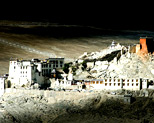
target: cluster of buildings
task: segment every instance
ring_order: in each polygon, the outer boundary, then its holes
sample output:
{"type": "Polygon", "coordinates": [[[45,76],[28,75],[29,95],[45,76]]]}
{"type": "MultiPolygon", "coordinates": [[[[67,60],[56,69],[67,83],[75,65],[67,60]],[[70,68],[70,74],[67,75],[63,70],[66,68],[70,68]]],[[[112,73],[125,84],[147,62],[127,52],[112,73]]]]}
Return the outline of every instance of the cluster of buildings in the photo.
{"type": "Polygon", "coordinates": [[[31,85],[35,83],[38,83],[40,85],[44,85],[46,81],[46,84],[48,80],[51,76],[55,76],[56,74],[56,69],[60,69],[64,67],[64,58],[49,58],[42,61],[38,59],[26,60],[11,59],[10,62],[9,69],[9,73],[8,80],[11,81],[12,86],[18,86],[16,85],[23,86],[28,84],[31,85]]]}
{"type": "MultiPolygon", "coordinates": [[[[90,89],[103,90],[101,89],[112,90],[122,89],[131,90],[138,90],[145,89],[149,87],[148,83],[148,79],[134,78],[129,79],[115,78],[98,79],[84,80],[75,80],[73,79],[73,75],[72,73],[66,74],[63,72],[58,77],[57,72],[57,71],[62,69],[64,66],[64,58],[50,58],[43,60],[36,59],[28,60],[21,60],[13,58],[10,59],[9,68],[9,74],[4,76],[0,77],[0,96],[4,93],[4,89],[8,87],[30,87],[30,86],[35,84],[36,83],[40,85],[41,86],[48,85],[53,88],[65,88],[70,89],[74,88],[79,89],[90,89]]],[[[152,53],[154,52],[151,47],[153,43],[153,39],[148,37],[143,38],[142,36],[140,39],[140,44],[135,46],[135,52],[137,53],[141,52],[145,54],[146,53],[152,53]]],[[[114,41],[113,41],[110,48],[119,48],[120,46],[121,45],[116,45],[114,41]]]]}

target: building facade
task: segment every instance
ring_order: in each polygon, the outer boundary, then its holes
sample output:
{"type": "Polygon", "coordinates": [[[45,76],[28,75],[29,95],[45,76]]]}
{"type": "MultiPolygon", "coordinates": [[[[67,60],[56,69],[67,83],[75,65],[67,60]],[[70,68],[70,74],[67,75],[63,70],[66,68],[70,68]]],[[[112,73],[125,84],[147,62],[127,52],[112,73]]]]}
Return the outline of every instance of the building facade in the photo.
{"type": "Polygon", "coordinates": [[[56,68],[62,68],[64,65],[64,58],[50,58],[43,61],[39,60],[40,59],[24,60],[12,59],[10,60],[9,71],[9,75],[8,80],[10,80],[12,85],[17,85],[21,86],[34,84],[35,83],[39,83],[37,84],[43,85],[46,79],[50,77],[52,71],[56,68]]]}
{"type": "Polygon", "coordinates": [[[94,89],[103,90],[101,89],[112,90],[124,89],[129,90],[141,90],[143,88],[147,88],[147,81],[148,83],[147,79],[138,79],[140,78],[132,79],[112,79],[110,78],[108,79],[92,80],[89,82],[89,85],[86,81],[86,85],[90,86],[89,87],[89,88],[94,89]]]}
{"type": "Polygon", "coordinates": [[[5,79],[7,78],[3,77],[0,77],[0,98],[4,93],[4,88],[5,90],[4,84],[5,86],[5,79]]]}

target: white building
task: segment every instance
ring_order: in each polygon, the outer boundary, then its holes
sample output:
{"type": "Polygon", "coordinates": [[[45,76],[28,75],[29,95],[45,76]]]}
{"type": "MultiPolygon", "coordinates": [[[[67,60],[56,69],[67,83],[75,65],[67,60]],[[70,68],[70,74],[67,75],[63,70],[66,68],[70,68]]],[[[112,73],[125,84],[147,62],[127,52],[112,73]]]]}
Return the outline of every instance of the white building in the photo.
{"type": "Polygon", "coordinates": [[[137,79],[119,79],[109,78],[107,79],[93,80],[92,79],[89,83],[91,89],[95,89],[102,90],[102,89],[111,90],[123,89],[130,90],[140,90],[146,88],[147,88],[147,80],[143,79],[135,78],[137,79]]]}
{"type": "Polygon", "coordinates": [[[18,86],[30,85],[34,83],[38,83],[39,85],[43,85],[46,79],[51,76],[51,71],[55,68],[62,68],[64,65],[64,58],[50,58],[43,61],[39,60],[40,59],[24,60],[12,59],[10,60],[9,71],[9,75],[8,80],[10,80],[12,85],[20,85],[18,86]]]}
{"type": "Polygon", "coordinates": [[[5,80],[7,78],[3,77],[0,77],[0,97],[4,94],[4,90],[5,80]]]}

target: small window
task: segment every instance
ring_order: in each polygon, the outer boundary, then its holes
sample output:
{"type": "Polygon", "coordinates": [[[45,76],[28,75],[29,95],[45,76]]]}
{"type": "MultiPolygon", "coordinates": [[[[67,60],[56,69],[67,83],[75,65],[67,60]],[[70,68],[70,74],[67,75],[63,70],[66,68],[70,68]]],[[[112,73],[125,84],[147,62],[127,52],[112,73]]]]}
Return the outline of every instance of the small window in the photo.
{"type": "Polygon", "coordinates": [[[100,84],[103,84],[103,81],[100,81],[100,84]]]}
{"type": "Polygon", "coordinates": [[[60,64],[63,64],[63,61],[60,61],[60,64]]]}
{"type": "Polygon", "coordinates": [[[129,86],[129,83],[127,83],[127,86],[129,86]]]}
{"type": "Polygon", "coordinates": [[[15,69],[16,69],[15,65],[14,68],[15,69]]]}
{"type": "Polygon", "coordinates": [[[107,83],[105,83],[105,86],[107,86],[107,83]]]}
{"type": "Polygon", "coordinates": [[[105,82],[107,82],[107,79],[105,79],[105,82]]]}
{"type": "Polygon", "coordinates": [[[114,83],[114,87],[116,84],[117,83],[114,83]]]}
{"type": "Polygon", "coordinates": [[[123,83],[123,86],[125,86],[125,83],[123,83]]]}
{"type": "Polygon", "coordinates": [[[58,64],[55,66],[58,67],[58,64]]]}
{"type": "Polygon", "coordinates": [[[133,78],[132,81],[133,82],[134,82],[133,78]]]}
{"type": "Polygon", "coordinates": [[[135,81],[138,82],[138,79],[135,81]]]}
{"type": "Polygon", "coordinates": [[[120,86],[120,83],[118,83],[118,86],[120,86]]]}
{"type": "Polygon", "coordinates": [[[111,83],[109,83],[109,86],[111,86],[111,83]]]}
{"type": "Polygon", "coordinates": [[[96,84],[99,84],[99,81],[97,81],[96,84]]]}
{"type": "Polygon", "coordinates": [[[134,86],[134,84],[131,85],[134,86]]]}
{"type": "Polygon", "coordinates": [[[109,79],[109,82],[111,82],[111,79],[109,79]]]}
{"type": "Polygon", "coordinates": [[[118,82],[120,82],[120,79],[118,79],[118,82]]]}
{"type": "Polygon", "coordinates": [[[95,84],[95,81],[93,81],[93,84],[95,84]]]}
{"type": "Polygon", "coordinates": [[[136,83],[136,86],[138,86],[138,83],[136,83]]]}
{"type": "Polygon", "coordinates": [[[129,82],[129,80],[126,81],[129,82]]]}

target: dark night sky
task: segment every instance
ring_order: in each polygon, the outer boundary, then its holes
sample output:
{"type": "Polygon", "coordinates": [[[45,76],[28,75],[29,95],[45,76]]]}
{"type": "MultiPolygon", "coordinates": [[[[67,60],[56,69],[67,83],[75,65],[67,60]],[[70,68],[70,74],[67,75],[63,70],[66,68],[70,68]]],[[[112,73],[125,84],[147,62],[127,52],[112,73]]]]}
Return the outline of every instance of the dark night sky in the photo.
{"type": "Polygon", "coordinates": [[[58,22],[65,24],[74,24],[91,25],[103,27],[113,26],[118,27],[134,28],[135,27],[139,28],[143,27],[148,28],[152,28],[154,24],[153,23],[153,14],[150,13],[153,12],[153,4],[147,3],[148,4],[144,3],[141,4],[128,1],[122,2],[124,3],[110,1],[105,3],[105,2],[101,3],[95,2],[96,3],[91,2],[90,5],[88,1],[88,3],[76,2],[74,1],[70,3],[69,2],[65,3],[61,3],[59,0],[59,3],[39,2],[38,4],[36,3],[25,2],[16,4],[15,3],[11,3],[7,6],[3,6],[0,10],[0,19],[13,20],[18,20],[39,21],[43,21],[58,22]],[[8,11],[4,11],[7,7],[8,11]]]}

